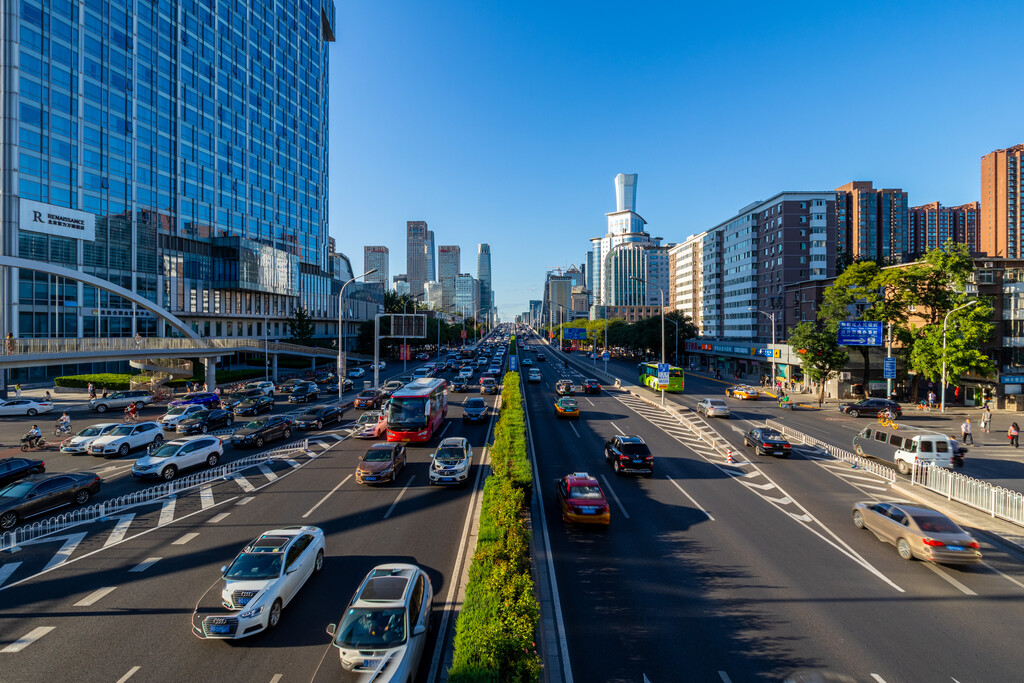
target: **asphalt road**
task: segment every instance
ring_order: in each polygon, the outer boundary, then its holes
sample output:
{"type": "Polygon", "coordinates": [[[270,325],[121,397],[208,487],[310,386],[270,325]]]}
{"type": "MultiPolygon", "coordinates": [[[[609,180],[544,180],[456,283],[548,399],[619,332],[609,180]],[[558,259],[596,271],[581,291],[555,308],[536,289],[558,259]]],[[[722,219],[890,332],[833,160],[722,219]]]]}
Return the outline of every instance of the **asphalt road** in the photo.
{"type": "MultiPolygon", "coordinates": [[[[743,464],[729,465],[656,408],[619,392],[577,397],[583,413],[578,421],[561,421],[553,416],[553,383],[566,373],[561,364],[539,363],[544,382],[526,386],[543,512],[565,626],[565,640],[573,680],[670,682],[779,680],[798,671],[823,670],[849,675],[858,681],[1003,681],[1019,676],[1016,633],[1024,623],[1024,571],[1018,559],[982,541],[986,564],[964,570],[901,560],[894,549],[851,525],[850,510],[855,501],[887,498],[882,481],[800,449],[788,460],[747,457],[743,464]],[[597,474],[611,502],[612,522],[608,531],[571,527],[560,521],[553,480],[575,470],[597,474]],[[616,477],[603,459],[602,442],[619,433],[642,435],[657,457],[654,478],[616,477]]],[[[567,375],[578,383],[584,376],[573,370],[567,375]]]]}
{"type": "MultiPolygon", "coordinates": [[[[460,575],[467,553],[465,534],[490,424],[463,424],[460,403],[472,395],[452,394],[442,436],[467,436],[474,448],[473,485],[455,489],[428,486],[429,457],[440,436],[425,445],[409,445],[409,463],[395,484],[376,487],[356,485],[352,477],[357,458],[370,443],[351,439],[324,444],[317,457],[246,476],[252,491],[233,481],[220,482],[203,500],[198,494],[182,495],[171,506],[173,521],[154,525],[153,519],[166,514],[168,501],[138,511],[126,530],[118,531],[119,519],[74,528],[84,537],[67,539],[64,533],[0,558],[0,574],[7,582],[0,595],[0,680],[37,681],[75,676],[92,681],[176,681],[189,680],[276,681],[345,680],[325,627],[338,619],[359,582],[372,567],[383,562],[406,561],[421,565],[429,573],[434,591],[434,616],[418,681],[434,681],[438,666],[432,666],[439,628],[446,621],[448,637],[454,622],[445,618],[455,598],[452,577],[460,575]],[[234,642],[198,640],[191,632],[191,615],[196,602],[219,581],[219,567],[229,562],[245,544],[267,529],[294,524],[316,525],[326,532],[327,555],[323,572],[312,579],[286,609],[277,630],[234,642]]],[[[492,407],[496,397],[483,397],[492,407]]]]}

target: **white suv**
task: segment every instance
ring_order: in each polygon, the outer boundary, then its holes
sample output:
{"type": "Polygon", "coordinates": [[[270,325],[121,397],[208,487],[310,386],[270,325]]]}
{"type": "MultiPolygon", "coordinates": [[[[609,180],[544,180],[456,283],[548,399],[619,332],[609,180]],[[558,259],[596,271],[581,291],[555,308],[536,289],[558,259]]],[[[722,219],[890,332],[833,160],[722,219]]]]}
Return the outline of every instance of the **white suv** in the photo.
{"type": "Polygon", "coordinates": [[[134,424],[123,424],[115,428],[105,435],[99,437],[90,444],[88,452],[92,455],[118,455],[123,458],[132,450],[147,447],[151,444],[160,444],[163,440],[163,435],[159,423],[151,421],[134,424]]]}
{"type": "Polygon", "coordinates": [[[471,446],[465,437],[450,437],[442,440],[435,453],[431,454],[432,462],[429,471],[429,484],[448,484],[461,485],[467,483],[473,455],[471,446]]]}
{"type": "Polygon", "coordinates": [[[197,437],[176,439],[163,443],[144,456],[138,459],[132,469],[132,475],[139,479],[158,478],[168,481],[173,480],[181,470],[204,465],[211,468],[216,466],[223,454],[223,444],[218,437],[197,437]]]}
{"type": "Polygon", "coordinates": [[[245,390],[258,389],[265,395],[273,397],[276,385],[271,381],[253,381],[247,383],[245,386],[245,390]]]}

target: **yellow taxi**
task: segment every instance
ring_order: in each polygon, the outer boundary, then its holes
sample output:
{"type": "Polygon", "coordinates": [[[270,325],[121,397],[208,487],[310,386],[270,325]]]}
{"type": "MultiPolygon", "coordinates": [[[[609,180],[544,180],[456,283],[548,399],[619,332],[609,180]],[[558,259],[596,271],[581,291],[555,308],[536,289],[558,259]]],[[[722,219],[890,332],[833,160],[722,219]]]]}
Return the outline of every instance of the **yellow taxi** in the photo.
{"type": "Polygon", "coordinates": [[[747,400],[755,400],[759,399],[759,390],[749,385],[736,385],[726,389],[725,392],[726,396],[747,400]]]}
{"type": "Polygon", "coordinates": [[[554,404],[557,418],[579,418],[579,408],[575,399],[563,397],[556,400],[554,404]]]}
{"type": "Polygon", "coordinates": [[[610,522],[610,506],[596,478],[585,472],[578,472],[567,475],[556,481],[556,488],[563,522],[570,523],[590,524],[608,526],[610,522]]]}

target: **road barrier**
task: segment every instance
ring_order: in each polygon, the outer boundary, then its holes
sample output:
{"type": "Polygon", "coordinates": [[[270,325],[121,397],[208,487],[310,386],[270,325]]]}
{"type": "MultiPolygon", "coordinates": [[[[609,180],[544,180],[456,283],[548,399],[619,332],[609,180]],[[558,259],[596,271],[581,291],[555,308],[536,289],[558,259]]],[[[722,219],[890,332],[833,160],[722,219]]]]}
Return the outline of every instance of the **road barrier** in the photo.
{"type": "Polygon", "coordinates": [[[916,462],[911,472],[911,484],[921,486],[944,496],[949,500],[964,504],[999,518],[1024,526],[1024,494],[939,467],[918,465],[916,462]]]}
{"type": "Polygon", "coordinates": [[[620,387],[621,383],[618,378],[601,370],[598,370],[596,366],[592,366],[578,360],[569,354],[566,354],[556,347],[545,340],[541,340],[547,345],[549,353],[555,358],[559,356],[563,356],[562,361],[569,360],[585,377],[588,372],[593,376],[602,379],[607,385],[611,386],[620,387]]]}
{"type": "Polygon", "coordinates": [[[804,445],[813,445],[819,447],[826,452],[836,458],[850,463],[860,469],[884,479],[890,483],[894,483],[897,478],[895,470],[882,463],[856,454],[793,429],[773,420],[766,420],[766,426],[777,430],[791,440],[799,438],[804,445]]]}
{"type": "Polygon", "coordinates": [[[61,531],[81,523],[100,520],[115,515],[129,508],[168,496],[175,495],[219,479],[226,479],[235,473],[289,453],[299,452],[308,450],[308,438],[301,441],[249,456],[236,461],[162,484],[135,491],[107,501],[75,509],[59,515],[19,527],[0,536],[0,552],[14,550],[19,544],[61,531]]]}

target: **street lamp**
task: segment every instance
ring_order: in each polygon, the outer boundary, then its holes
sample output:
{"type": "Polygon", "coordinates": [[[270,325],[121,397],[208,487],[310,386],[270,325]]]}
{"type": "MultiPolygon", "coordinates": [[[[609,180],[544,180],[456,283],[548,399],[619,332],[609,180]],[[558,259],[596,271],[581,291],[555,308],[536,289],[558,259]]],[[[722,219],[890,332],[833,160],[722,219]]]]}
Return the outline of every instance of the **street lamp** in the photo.
{"type": "MultiPolygon", "coordinates": [[[[661,319],[661,364],[665,365],[665,321],[664,290],[659,286],[655,285],[659,292],[660,299],[661,319]]],[[[646,279],[635,276],[630,276],[630,279],[641,282],[646,286],[650,286],[646,279]]],[[[665,392],[663,387],[661,393],[661,404],[664,405],[665,401],[665,392]]]]}
{"type": "MultiPolygon", "coordinates": [[[[748,311],[755,311],[758,313],[765,315],[770,319],[772,327],[772,343],[773,347],[776,343],[776,335],[775,312],[767,312],[754,308],[749,308],[748,311]]],[[[772,347],[772,376],[771,381],[774,386],[777,378],[775,355],[775,351],[772,347]]]]}
{"type": "Polygon", "coordinates": [[[344,283],[339,294],[339,335],[338,358],[338,397],[340,402],[342,400],[343,390],[343,385],[346,374],[346,365],[347,355],[344,345],[346,330],[342,316],[343,310],[345,314],[344,321],[347,322],[348,316],[344,306],[344,295],[346,287],[356,280],[377,272],[376,268],[368,271],[359,276],[353,277],[344,283]]]}
{"type": "MultiPolygon", "coordinates": [[[[403,336],[402,341],[403,373],[407,370],[407,359],[409,352],[406,342],[407,338],[403,336]]],[[[415,303],[415,300],[425,295],[425,292],[420,293],[406,298],[404,306],[404,314],[408,315],[408,306],[411,301],[415,303]]],[[[416,309],[414,304],[414,314],[416,309]]]]}
{"type": "Polygon", "coordinates": [[[946,337],[948,320],[951,314],[958,311],[980,303],[980,300],[976,299],[949,311],[945,316],[943,324],[943,350],[942,363],[941,386],[941,392],[940,412],[944,413],[945,409],[946,373],[946,337]]]}

